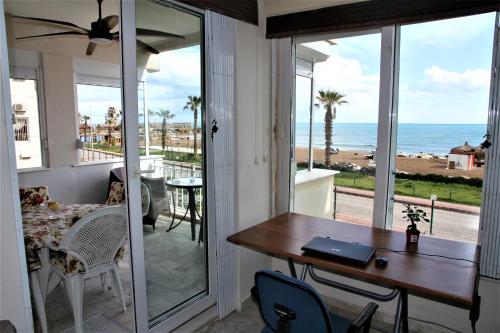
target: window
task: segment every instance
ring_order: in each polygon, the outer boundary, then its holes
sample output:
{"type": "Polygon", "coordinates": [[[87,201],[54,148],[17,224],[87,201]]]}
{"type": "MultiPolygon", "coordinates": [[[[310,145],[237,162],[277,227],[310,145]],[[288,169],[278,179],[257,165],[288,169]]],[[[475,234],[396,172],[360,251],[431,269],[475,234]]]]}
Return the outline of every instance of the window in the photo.
{"type": "Polygon", "coordinates": [[[11,68],[10,86],[11,90],[12,111],[15,145],[17,168],[22,169],[35,168],[44,166],[44,159],[42,146],[43,138],[43,119],[40,107],[39,98],[37,76],[36,69],[17,68],[11,68]]]}
{"type": "Polygon", "coordinates": [[[486,133],[492,57],[492,46],[495,21],[495,12],[480,15],[402,26],[400,31],[399,92],[396,156],[395,199],[392,223],[392,229],[405,230],[408,223],[401,218],[406,204],[415,204],[427,212],[430,222],[419,225],[417,229],[428,235],[456,240],[476,242],[478,235],[485,152],[480,146],[486,133]]]}
{"type": "Polygon", "coordinates": [[[371,225],[373,213],[375,181],[375,160],[377,145],[378,101],[380,62],[380,32],[305,43],[296,45],[295,116],[295,157],[298,172],[295,178],[295,189],[294,208],[296,212],[358,224],[371,225]]]}
{"type": "Polygon", "coordinates": [[[295,134],[294,159],[297,163],[298,175],[306,169],[328,169],[319,173],[325,178],[326,172],[339,171],[334,176],[334,187],[323,186],[309,175],[310,186],[304,189],[304,182],[295,175],[294,211],[351,222],[404,231],[408,226],[403,213],[409,203],[425,211],[429,221],[417,226],[424,235],[476,243],[478,235],[485,153],[480,145],[487,131],[488,108],[495,21],[495,13],[484,14],[410,25],[383,27],[380,32],[356,36],[352,34],[331,36],[303,37],[296,40],[295,121],[293,125],[295,134]],[[321,90],[338,92],[347,103],[338,104],[329,145],[325,137],[325,103],[317,98],[321,90]],[[312,49],[304,54],[311,56],[312,52],[319,52],[328,56],[328,60],[318,61],[318,55],[310,70],[311,76],[304,75],[304,66],[299,47],[312,49]],[[306,100],[311,100],[309,91],[314,91],[313,99],[322,109],[310,107],[306,100]],[[330,165],[328,167],[325,148],[330,145],[330,165]]]}
{"type": "Polygon", "coordinates": [[[82,143],[82,149],[80,149],[80,162],[87,162],[118,159],[123,158],[122,121],[121,94],[121,90],[119,86],[109,86],[86,84],[77,84],[77,95],[79,126],[79,138],[82,143]]]}

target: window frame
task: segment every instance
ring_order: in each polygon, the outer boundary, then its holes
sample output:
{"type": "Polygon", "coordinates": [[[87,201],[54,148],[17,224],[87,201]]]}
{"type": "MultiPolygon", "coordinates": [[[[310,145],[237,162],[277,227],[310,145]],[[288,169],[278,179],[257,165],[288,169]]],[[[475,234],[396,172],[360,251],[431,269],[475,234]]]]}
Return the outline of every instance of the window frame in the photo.
{"type": "Polygon", "coordinates": [[[9,79],[19,79],[34,80],[36,84],[36,88],[38,109],[38,115],[39,119],[38,122],[40,137],[40,141],[41,165],[36,167],[22,168],[17,167],[17,171],[18,173],[42,170],[49,168],[49,162],[48,153],[49,155],[47,132],[46,118],[43,83],[43,73],[41,67],[35,68],[16,66],[9,66],[9,79]]]}
{"type": "MultiPolygon", "coordinates": [[[[75,79],[74,85],[75,97],[75,103],[76,121],[75,128],[76,140],[80,141],[79,134],[79,128],[80,122],[79,118],[78,95],[78,85],[86,85],[102,87],[116,88],[121,90],[121,80],[116,78],[100,76],[83,74],[77,73],[75,79]]],[[[102,160],[84,161],[80,161],[80,156],[78,159],[78,163],[73,166],[85,166],[98,164],[115,163],[119,163],[124,162],[125,155],[122,157],[117,158],[102,160]]],[[[76,147],[77,150],[84,149],[82,148],[76,147]]],[[[121,96],[120,98],[120,103],[122,103],[121,96]]],[[[123,108],[122,104],[121,106],[122,110],[123,108]]]]}

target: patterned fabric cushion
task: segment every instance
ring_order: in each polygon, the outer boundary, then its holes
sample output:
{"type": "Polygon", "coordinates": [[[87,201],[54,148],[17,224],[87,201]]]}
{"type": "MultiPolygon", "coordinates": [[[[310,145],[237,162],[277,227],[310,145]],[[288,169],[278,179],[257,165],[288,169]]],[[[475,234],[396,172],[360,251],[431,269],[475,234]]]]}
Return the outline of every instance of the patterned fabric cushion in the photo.
{"type": "Polygon", "coordinates": [[[45,202],[50,200],[49,197],[48,188],[45,186],[35,186],[33,187],[23,187],[19,189],[20,200],[22,208],[27,208],[33,206],[39,205],[45,202]]]}
{"type": "MultiPolygon", "coordinates": [[[[82,262],[78,259],[62,251],[50,251],[50,261],[52,265],[60,271],[65,274],[76,274],[85,272],[85,268],[82,262]]],[[[119,261],[119,260],[123,259],[125,250],[122,246],[118,251],[115,257],[115,261],[119,261]]]]}
{"type": "Polygon", "coordinates": [[[109,192],[108,197],[106,201],[106,205],[118,205],[124,203],[125,199],[125,187],[124,183],[120,182],[112,182],[109,192]]]}

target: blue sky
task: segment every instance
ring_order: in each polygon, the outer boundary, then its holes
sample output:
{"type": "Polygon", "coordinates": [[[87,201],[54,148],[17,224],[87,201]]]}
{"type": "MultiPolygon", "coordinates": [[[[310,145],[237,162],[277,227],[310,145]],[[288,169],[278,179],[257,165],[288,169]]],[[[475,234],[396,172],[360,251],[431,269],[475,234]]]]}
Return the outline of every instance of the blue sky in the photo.
{"type": "MultiPolygon", "coordinates": [[[[188,110],[184,111],[183,108],[189,95],[201,96],[201,81],[200,46],[193,46],[187,48],[165,52],[159,54],[160,72],[148,73],[146,79],[147,93],[147,104],[149,109],[155,111],[162,109],[170,110],[176,116],[169,122],[193,122],[193,112],[188,110]]],[[[121,93],[119,88],[78,85],[78,108],[80,113],[91,116],[93,124],[103,123],[105,113],[109,106],[114,106],[121,110],[121,93]]],[[[160,117],[152,116],[150,122],[161,122],[160,117]]],[[[201,123],[201,113],[199,113],[199,126],[201,123]]],[[[140,99],[142,94],[138,94],[140,99]]]]}
{"type": "MultiPolygon", "coordinates": [[[[467,123],[486,124],[489,93],[489,86],[495,13],[485,14],[427,23],[409,25],[401,27],[399,110],[399,123],[435,123],[439,124],[454,123],[469,124],[467,123]]],[[[380,59],[380,33],[340,39],[337,40],[338,45],[331,46],[323,41],[305,44],[330,56],[326,62],[317,64],[315,70],[316,90],[325,89],[336,90],[345,95],[349,103],[341,106],[338,111],[337,123],[376,123],[378,115],[378,106],[380,59]]],[[[309,118],[308,109],[309,88],[307,80],[299,80],[297,84],[297,122],[307,122],[309,118]]],[[[314,122],[322,122],[324,111],[315,111],[314,122]]]]}

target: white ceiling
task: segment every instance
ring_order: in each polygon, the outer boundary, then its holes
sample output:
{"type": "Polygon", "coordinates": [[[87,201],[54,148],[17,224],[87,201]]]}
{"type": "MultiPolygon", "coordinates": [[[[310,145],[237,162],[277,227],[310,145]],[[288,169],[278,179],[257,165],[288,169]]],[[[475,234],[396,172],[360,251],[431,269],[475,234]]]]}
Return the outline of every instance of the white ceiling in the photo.
{"type": "MultiPolygon", "coordinates": [[[[119,50],[117,42],[110,45],[99,45],[91,57],[84,56],[88,41],[87,37],[72,36],[41,38],[29,40],[15,40],[16,37],[65,31],[71,31],[62,27],[7,17],[7,27],[9,47],[41,51],[41,52],[65,54],[75,57],[90,58],[94,60],[107,61],[115,63],[119,62],[119,50]]],[[[141,40],[161,50],[189,45],[199,42],[199,34],[200,26],[199,19],[191,15],[166,7],[161,6],[144,1],[138,1],[136,9],[137,27],[173,33],[185,36],[187,39],[142,37],[141,40]]],[[[90,30],[90,24],[98,18],[98,5],[96,0],[8,0],[4,2],[5,13],[21,16],[44,18],[70,22],[90,30]]],[[[102,17],[119,14],[119,0],[104,0],[102,4],[102,17]]]]}
{"type": "Polygon", "coordinates": [[[368,0],[265,0],[265,9],[267,17],[272,16],[287,14],[295,12],[310,10],[339,5],[358,2],[365,1],[370,1],[368,0]]]}

